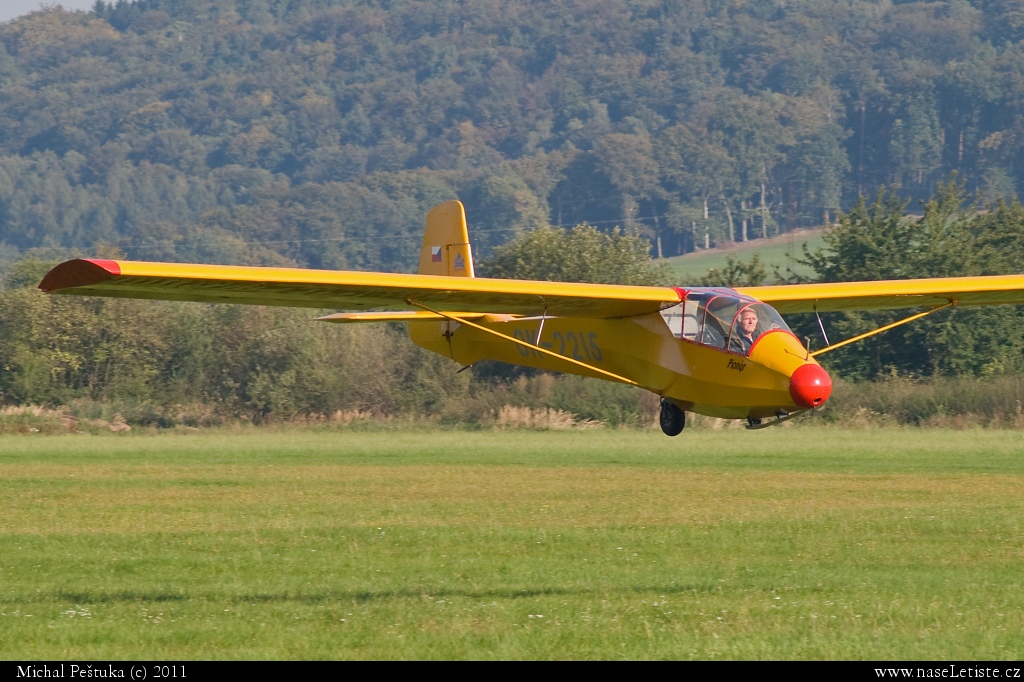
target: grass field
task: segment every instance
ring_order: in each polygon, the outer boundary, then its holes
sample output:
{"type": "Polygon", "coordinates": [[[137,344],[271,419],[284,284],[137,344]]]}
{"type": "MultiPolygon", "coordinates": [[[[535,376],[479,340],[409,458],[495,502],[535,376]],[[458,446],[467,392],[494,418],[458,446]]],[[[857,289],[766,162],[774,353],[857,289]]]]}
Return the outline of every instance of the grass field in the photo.
{"type": "Polygon", "coordinates": [[[250,431],[182,435],[0,436],[0,656],[7,659],[414,658],[720,658],[1021,659],[1024,654],[1024,462],[1019,431],[845,430],[805,427],[763,432],[697,431],[671,439],[652,432],[600,430],[580,432],[250,431]]]}
{"type": "Polygon", "coordinates": [[[796,274],[805,275],[812,274],[810,269],[795,262],[796,258],[802,257],[802,247],[805,243],[812,251],[825,245],[820,232],[801,230],[765,240],[756,240],[746,243],[730,244],[725,247],[692,253],[667,259],[667,261],[682,283],[690,282],[706,274],[710,268],[720,269],[724,267],[728,257],[743,261],[750,259],[754,254],[758,254],[770,276],[774,267],[778,267],[783,273],[789,268],[796,274]]]}

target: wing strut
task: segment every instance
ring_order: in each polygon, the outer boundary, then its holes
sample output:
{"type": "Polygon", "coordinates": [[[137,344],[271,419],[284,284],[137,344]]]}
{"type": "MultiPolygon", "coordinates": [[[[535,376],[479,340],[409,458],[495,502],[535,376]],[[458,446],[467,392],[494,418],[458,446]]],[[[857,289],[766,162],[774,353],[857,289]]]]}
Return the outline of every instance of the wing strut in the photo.
{"type": "Polygon", "coordinates": [[[603,375],[617,381],[631,385],[640,386],[637,382],[588,364],[559,354],[541,347],[471,322],[465,318],[458,317],[444,312],[438,311],[416,302],[411,299],[406,299],[410,305],[441,316],[447,319],[479,330],[498,337],[529,349],[578,366],[603,375]]]}
{"type": "Polygon", "coordinates": [[[817,306],[815,302],[814,310],[822,335],[827,347],[830,345],[823,323],[817,310],[817,306]]]}
{"type": "Polygon", "coordinates": [[[810,353],[811,358],[853,343],[921,318],[937,311],[956,305],[957,301],[951,301],[944,305],[938,306],[887,325],[875,329],[868,332],[826,347],[814,352],[810,353]]]}

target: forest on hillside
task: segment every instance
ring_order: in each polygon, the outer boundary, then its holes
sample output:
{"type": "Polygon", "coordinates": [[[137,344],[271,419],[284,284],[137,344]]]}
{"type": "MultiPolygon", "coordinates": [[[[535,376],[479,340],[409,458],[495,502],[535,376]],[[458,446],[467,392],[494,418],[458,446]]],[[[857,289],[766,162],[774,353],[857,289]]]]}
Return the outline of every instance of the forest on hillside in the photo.
{"type": "Polygon", "coordinates": [[[98,0],[90,13],[47,9],[0,25],[0,266],[30,253],[56,259],[72,253],[117,253],[140,259],[409,270],[416,261],[424,213],[434,203],[456,197],[465,201],[478,254],[540,224],[622,227],[649,240],[653,254],[668,256],[733,240],[754,239],[825,221],[883,185],[897,188],[902,198],[922,199],[954,171],[986,204],[1015,193],[1024,176],[1024,0],[905,2],[886,0],[473,0],[98,0]]]}

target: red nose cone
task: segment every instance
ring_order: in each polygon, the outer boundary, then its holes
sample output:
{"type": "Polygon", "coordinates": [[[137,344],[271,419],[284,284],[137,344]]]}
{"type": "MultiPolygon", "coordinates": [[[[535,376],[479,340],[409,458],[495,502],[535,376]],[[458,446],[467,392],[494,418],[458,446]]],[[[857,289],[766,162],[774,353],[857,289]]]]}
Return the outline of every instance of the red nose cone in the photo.
{"type": "Polygon", "coordinates": [[[811,408],[818,407],[824,404],[830,396],[832,388],[832,382],[827,372],[817,364],[807,364],[798,368],[793,374],[790,381],[790,394],[795,403],[801,407],[811,408]]]}

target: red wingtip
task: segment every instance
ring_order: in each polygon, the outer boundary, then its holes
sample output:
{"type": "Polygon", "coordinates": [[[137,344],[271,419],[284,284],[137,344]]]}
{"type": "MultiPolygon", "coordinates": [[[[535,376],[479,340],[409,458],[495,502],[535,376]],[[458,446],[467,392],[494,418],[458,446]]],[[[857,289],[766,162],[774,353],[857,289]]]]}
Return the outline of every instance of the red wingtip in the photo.
{"type": "Polygon", "coordinates": [[[95,284],[121,274],[120,266],[117,261],[101,259],[75,259],[59,264],[48,272],[38,286],[43,291],[48,293],[62,289],[95,284]]]}

